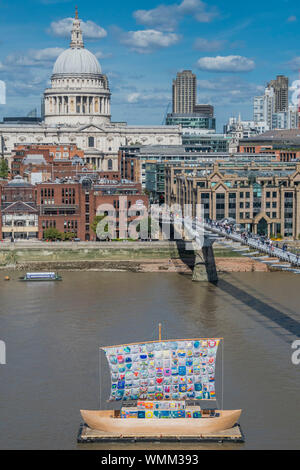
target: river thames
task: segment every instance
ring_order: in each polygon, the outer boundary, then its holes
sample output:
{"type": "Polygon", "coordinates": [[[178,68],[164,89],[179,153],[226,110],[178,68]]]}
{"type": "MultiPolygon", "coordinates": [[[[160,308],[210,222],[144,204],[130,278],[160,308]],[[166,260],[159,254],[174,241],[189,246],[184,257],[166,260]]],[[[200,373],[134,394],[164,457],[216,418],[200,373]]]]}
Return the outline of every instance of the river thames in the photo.
{"type": "Polygon", "coordinates": [[[110,272],[63,272],[63,282],[27,283],[16,282],[20,273],[11,272],[11,282],[4,282],[4,271],[0,281],[0,339],[6,342],[7,364],[0,367],[0,449],[226,449],[290,449],[299,447],[300,437],[299,408],[300,366],[293,365],[291,344],[300,334],[299,295],[299,276],[284,272],[264,273],[237,273],[221,275],[217,286],[204,283],[193,283],[190,276],[177,274],[110,272]],[[221,405],[223,396],[225,409],[242,409],[241,425],[246,438],[245,444],[116,444],[78,445],[76,439],[81,420],[79,409],[99,409],[108,408],[109,376],[105,360],[99,353],[99,346],[157,339],[159,321],[163,327],[163,338],[224,337],[223,355],[221,347],[218,354],[217,395],[221,405]],[[222,387],[222,371],[225,379],[222,387]]]}

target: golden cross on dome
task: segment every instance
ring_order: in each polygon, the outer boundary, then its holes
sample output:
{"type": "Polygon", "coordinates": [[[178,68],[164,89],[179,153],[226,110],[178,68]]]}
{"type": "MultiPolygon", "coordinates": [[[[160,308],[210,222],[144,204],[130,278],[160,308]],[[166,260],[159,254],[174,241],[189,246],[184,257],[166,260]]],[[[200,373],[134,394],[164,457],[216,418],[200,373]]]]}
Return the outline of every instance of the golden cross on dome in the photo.
{"type": "Polygon", "coordinates": [[[75,19],[78,19],[78,8],[79,7],[75,6],[75,19]]]}

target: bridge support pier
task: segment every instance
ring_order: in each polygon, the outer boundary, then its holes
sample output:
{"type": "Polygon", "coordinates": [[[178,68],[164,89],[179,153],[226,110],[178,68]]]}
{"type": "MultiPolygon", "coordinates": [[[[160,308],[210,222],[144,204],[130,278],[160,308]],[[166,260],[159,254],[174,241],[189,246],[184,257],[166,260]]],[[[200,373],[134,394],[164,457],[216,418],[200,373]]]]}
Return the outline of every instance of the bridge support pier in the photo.
{"type": "Polygon", "coordinates": [[[192,280],[196,282],[201,282],[203,281],[215,283],[218,282],[218,276],[216,267],[214,254],[212,244],[213,242],[206,240],[206,236],[204,245],[201,250],[197,250],[195,254],[195,263],[193,273],[192,280]]]}

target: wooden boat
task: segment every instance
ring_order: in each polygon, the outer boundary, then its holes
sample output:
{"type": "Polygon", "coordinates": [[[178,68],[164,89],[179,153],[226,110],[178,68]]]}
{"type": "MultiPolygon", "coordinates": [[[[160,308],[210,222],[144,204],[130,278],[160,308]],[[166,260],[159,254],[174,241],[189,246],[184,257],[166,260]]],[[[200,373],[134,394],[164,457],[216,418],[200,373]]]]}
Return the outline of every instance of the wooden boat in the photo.
{"type": "Polygon", "coordinates": [[[38,273],[27,273],[22,277],[19,278],[20,281],[34,282],[49,281],[61,281],[62,279],[63,278],[56,273],[54,272],[40,272],[38,273]]]}
{"type": "Polygon", "coordinates": [[[189,418],[151,419],[121,419],[116,410],[90,411],[81,410],[81,414],[85,422],[90,428],[114,434],[130,434],[148,436],[162,435],[165,436],[172,436],[176,435],[183,436],[198,436],[203,434],[221,431],[232,428],[238,422],[242,410],[229,410],[219,411],[220,417],[213,417],[207,416],[200,419],[189,418]]]}
{"type": "Polygon", "coordinates": [[[215,366],[217,351],[221,338],[213,338],[182,340],[161,340],[161,325],[159,331],[159,341],[146,342],[99,348],[104,350],[109,364],[111,375],[111,392],[110,401],[119,401],[123,404],[121,410],[81,410],[82,419],[90,429],[117,435],[156,436],[195,436],[231,429],[238,421],[243,410],[201,409],[199,402],[206,400],[215,400],[215,366]],[[137,406],[125,406],[127,402],[131,404],[136,402],[137,406]]]}

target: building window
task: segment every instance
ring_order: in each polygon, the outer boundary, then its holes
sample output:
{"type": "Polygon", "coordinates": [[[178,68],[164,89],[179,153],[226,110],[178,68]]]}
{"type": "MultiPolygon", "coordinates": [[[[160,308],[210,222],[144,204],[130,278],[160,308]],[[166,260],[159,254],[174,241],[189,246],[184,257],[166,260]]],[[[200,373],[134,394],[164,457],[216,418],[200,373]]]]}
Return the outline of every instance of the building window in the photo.
{"type": "Polygon", "coordinates": [[[94,137],[89,137],[88,140],[88,146],[90,147],[94,147],[95,145],[95,141],[94,137]]]}
{"type": "Polygon", "coordinates": [[[108,162],[108,170],[112,170],[113,168],[113,164],[112,159],[109,159],[108,162]]]}

